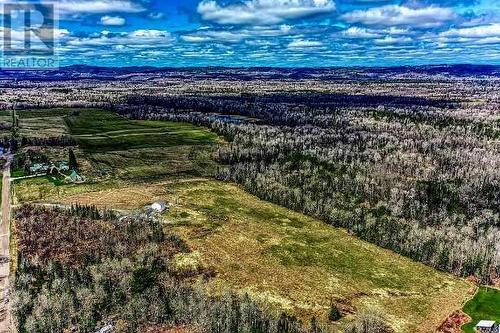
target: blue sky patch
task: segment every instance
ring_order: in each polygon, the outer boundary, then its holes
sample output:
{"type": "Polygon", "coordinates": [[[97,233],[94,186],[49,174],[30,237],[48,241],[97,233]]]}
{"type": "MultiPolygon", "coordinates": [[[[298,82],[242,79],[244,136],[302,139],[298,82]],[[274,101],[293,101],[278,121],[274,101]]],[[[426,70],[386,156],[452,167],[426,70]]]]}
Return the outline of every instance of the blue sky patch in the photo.
{"type": "Polygon", "coordinates": [[[82,64],[109,66],[269,66],[292,67],[345,66],[385,66],[456,63],[500,64],[500,0],[413,0],[401,1],[379,0],[208,0],[167,1],[153,0],[59,0],[60,25],[56,35],[60,44],[61,65],[82,64]]]}

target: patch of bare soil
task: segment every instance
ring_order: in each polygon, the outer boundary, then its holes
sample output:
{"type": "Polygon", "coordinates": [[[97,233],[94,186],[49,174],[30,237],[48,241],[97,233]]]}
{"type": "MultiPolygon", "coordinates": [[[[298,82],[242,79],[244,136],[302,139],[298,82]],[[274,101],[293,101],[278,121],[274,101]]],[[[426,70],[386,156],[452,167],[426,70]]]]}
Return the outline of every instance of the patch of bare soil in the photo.
{"type": "Polygon", "coordinates": [[[443,324],[439,327],[438,332],[443,333],[462,333],[461,328],[461,326],[469,322],[470,322],[471,318],[466,314],[460,310],[458,310],[454,312],[442,323],[443,324]]]}

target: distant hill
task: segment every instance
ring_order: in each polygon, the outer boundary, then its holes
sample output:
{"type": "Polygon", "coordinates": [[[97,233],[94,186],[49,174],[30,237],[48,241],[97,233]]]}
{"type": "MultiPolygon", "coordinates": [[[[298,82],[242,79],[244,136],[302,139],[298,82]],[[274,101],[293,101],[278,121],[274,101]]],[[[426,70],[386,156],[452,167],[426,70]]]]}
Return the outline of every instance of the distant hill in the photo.
{"type": "Polygon", "coordinates": [[[385,67],[346,67],[324,68],[273,68],[269,67],[251,68],[228,68],[220,67],[186,68],[131,67],[101,67],[82,65],[63,67],[58,70],[34,71],[0,71],[0,80],[35,80],[40,81],[89,80],[147,80],[155,77],[190,78],[250,80],[261,79],[286,79],[293,80],[312,79],[333,80],[356,79],[360,80],[397,79],[439,79],[446,80],[470,77],[483,79],[488,78],[500,78],[500,66],[494,65],[439,65],[417,66],[385,67]]]}

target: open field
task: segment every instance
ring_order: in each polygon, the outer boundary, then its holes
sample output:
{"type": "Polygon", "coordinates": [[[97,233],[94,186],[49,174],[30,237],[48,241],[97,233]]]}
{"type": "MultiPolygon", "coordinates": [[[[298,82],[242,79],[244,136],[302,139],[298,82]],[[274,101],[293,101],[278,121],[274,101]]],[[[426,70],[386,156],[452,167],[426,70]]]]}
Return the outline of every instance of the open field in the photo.
{"type": "MultiPolygon", "coordinates": [[[[77,157],[80,173],[91,182],[98,182],[114,180],[129,182],[158,180],[173,177],[214,175],[216,166],[211,157],[213,144],[221,141],[216,135],[205,129],[184,123],[170,122],[132,121],[107,111],[91,109],[47,109],[45,110],[24,110],[19,112],[21,136],[30,138],[71,135],[77,140],[79,147],[73,149],[77,157]]],[[[43,180],[30,180],[21,186],[27,187],[27,199],[21,192],[19,196],[20,201],[41,200],[44,196],[43,180]]],[[[67,148],[57,148],[45,147],[40,150],[52,160],[66,160],[68,155],[67,148]]]]}
{"type": "Polygon", "coordinates": [[[10,112],[8,111],[4,110],[0,111],[0,138],[2,138],[10,136],[11,132],[10,128],[9,128],[12,124],[12,116],[10,112]]]}
{"type": "MultiPolygon", "coordinates": [[[[379,311],[397,332],[432,332],[448,314],[460,307],[473,288],[471,284],[412,261],[353,237],[343,230],[330,227],[322,222],[260,200],[246,193],[236,185],[214,181],[204,178],[213,175],[217,166],[211,159],[212,146],[220,139],[207,130],[183,123],[132,121],[101,110],[76,110],[59,119],[68,126],[68,132],[76,138],[81,146],[76,151],[82,170],[89,180],[84,184],[57,184],[48,177],[22,180],[14,184],[15,204],[35,201],[66,204],[78,203],[125,210],[139,209],[156,200],[164,200],[172,203],[172,208],[164,217],[166,228],[182,235],[195,252],[200,254],[204,265],[215,269],[217,276],[209,285],[212,292],[219,293],[229,288],[247,293],[280,309],[285,309],[307,321],[313,315],[324,321],[331,303],[335,302],[345,315],[341,323],[351,320],[355,314],[368,308],[379,311]]],[[[66,150],[57,153],[50,148],[47,154],[59,159],[67,154],[66,150]]]]}
{"type": "Polygon", "coordinates": [[[80,110],[73,113],[65,119],[71,133],[77,140],[85,156],[92,166],[91,172],[97,173],[89,176],[99,177],[108,176],[115,179],[142,181],[186,174],[194,176],[213,174],[215,166],[211,159],[212,145],[220,140],[217,136],[209,131],[189,124],[169,122],[136,121],[128,120],[110,112],[99,110],[80,110]]]}
{"type": "Polygon", "coordinates": [[[190,124],[170,122],[140,121],[132,121],[117,115],[113,113],[100,110],[82,110],[77,114],[73,114],[65,118],[72,135],[77,138],[82,148],[90,152],[99,152],[116,151],[143,148],[198,145],[211,144],[217,141],[217,136],[213,133],[190,124]]]}
{"type": "Polygon", "coordinates": [[[347,316],[342,321],[349,321],[353,314],[369,307],[382,313],[397,332],[432,332],[450,312],[459,308],[472,290],[472,285],[460,279],[444,274],[353,237],[343,230],[330,227],[319,221],[260,200],[246,193],[233,184],[200,179],[137,185],[126,188],[111,188],[91,193],[83,193],[58,199],[63,204],[78,203],[125,209],[139,208],[158,199],[169,201],[173,207],[164,217],[166,227],[182,235],[193,250],[201,254],[204,265],[215,269],[218,277],[209,284],[212,292],[222,292],[227,288],[234,288],[282,308],[305,319],[313,315],[324,321],[331,301],[337,303],[347,316]]]}
{"type": "MultiPolygon", "coordinates": [[[[64,122],[63,116],[64,117],[72,112],[70,109],[43,109],[39,110],[20,110],[16,112],[19,119],[19,134],[21,137],[32,138],[41,138],[56,137],[69,134],[68,130],[64,122]]],[[[0,111],[0,121],[12,122],[12,117],[10,111],[0,111]]]]}
{"type": "Polygon", "coordinates": [[[17,113],[19,119],[46,118],[62,118],[79,109],[56,108],[51,109],[40,109],[22,110],[18,110],[17,113]]]}
{"type": "Polygon", "coordinates": [[[69,134],[66,126],[62,117],[42,117],[38,118],[20,118],[19,123],[19,135],[22,137],[33,138],[35,137],[40,138],[57,137],[69,134]]]}
{"type": "Polygon", "coordinates": [[[500,290],[486,287],[481,287],[473,299],[466,303],[463,310],[466,313],[472,318],[472,321],[462,327],[463,332],[468,333],[475,333],[474,326],[481,320],[493,320],[499,322],[500,320],[500,290]]]}

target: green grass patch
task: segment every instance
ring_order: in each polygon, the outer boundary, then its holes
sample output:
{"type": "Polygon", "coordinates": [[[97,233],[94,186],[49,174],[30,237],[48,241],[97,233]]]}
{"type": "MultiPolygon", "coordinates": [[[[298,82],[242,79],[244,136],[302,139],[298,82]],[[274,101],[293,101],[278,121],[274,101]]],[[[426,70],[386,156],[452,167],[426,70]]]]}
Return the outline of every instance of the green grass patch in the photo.
{"type": "Polygon", "coordinates": [[[69,204],[76,203],[121,209],[139,209],[157,200],[163,200],[170,203],[170,210],[163,215],[165,228],[182,235],[192,249],[199,252],[205,266],[213,268],[218,275],[209,285],[210,291],[216,293],[230,289],[248,293],[274,307],[296,314],[307,323],[313,314],[322,321],[326,320],[332,300],[336,300],[344,311],[356,311],[342,319],[340,323],[346,323],[357,313],[366,309],[375,309],[386,317],[396,332],[409,332],[422,333],[433,332],[449,314],[461,306],[472,288],[468,282],[438,271],[353,237],[343,230],[333,228],[320,221],[258,199],[246,193],[236,185],[214,181],[193,179],[169,180],[156,183],[132,183],[126,187],[123,183],[102,182],[90,184],[54,186],[47,178],[26,180],[16,184],[15,197],[34,200],[50,197],[50,202],[69,204]]]}
{"type": "Polygon", "coordinates": [[[174,147],[130,149],[130,150],[87,153],[87,157],[94,168],[86,171],[104,173],[113,178],[126,181],[131,180],[137,181],[156,180],[172,177],[185,176],[192,176],[196,177],[213,175],[216,171],[216,163],[211,160],[211,146],[172,146],[174,147]]]}
{"type": "MultiPolygon", "coordinates": [[[[77,109],[57,108],[52,109],[45,109],[23,110],[17,110],[17,114],[20,119],[39,118],[47,118],[60,117],[64,117],[73,113],[77,109]]],[[[10,115],[10,111],[7,111],[9,115],[10,115]]]]}
{"type": "Polygon", "coordinates": [[[17,204],[39,201],[56,201],[71,195],[93,192],[105,189],[115,188],[119,185],[116,181],[110,180],[95,183],[75,184],[69,184],[65,183],[59,178],[50,178],[47,176],[41,176],[41,177],[18,180],[13,182],[14,195],[14,203],[17,204]]]}
{"type": "Polygon", "coordinates": [[[113,113],[101,110],[80,110],[79,112],[73,113],[65,118],[67,125],[72,133],[78,140],[83,149],[89,152],[99,152],[118,151],[144,148],[201,145],[206,145],[215,143],[218,139],[217,135],[205,129],[186,123],[151,121],[140,121],[130,120],[113,113]]]}
{"type": "Polygon", "coordinates": [[[27,175],[25,171],[21,169],[17,169],[12,171],[11,176],[13,178],[23,177],[27,175]]]}
{"type": "Polygon", "coordinates": [[[21,137],[32,138],[42,138],[57,137],[65,135],[69,135],[67,128],[64,121],[62,117],[41,117],[37,118],[32,117],[28,118],[24,118],[20,119],[19,124],[19,134],[21,137]]]}
{"type": "Polygon", "coordinates": [[[212,153],[214,144],[220,141],[219,137],[207,129],[184,123],[160,121],[140,121],[128,119],[109,111],[94,109],[77,109],[68,112],[64,120],[72,136],[74,136],[84,154],[84,159],[88,161],[91,167],[84,170],[84,175],[88,178],[100,179],[104,177],[126,181],[154,181],[172,177],[185,176],[189,177],[210,176],[216,172],[217,165],[212,159],[212,153]]]}
{"type": "Polygon", "coordinates": [[[486,287],[480,287],[474,298],[465,304],[463,311],[471,317],[473,321],[461,327],[464,333],[474,333],[474,326],[481,320],[492,320],[500,322],[500,290],[486,287]]]}
{"type": "MultiPolygon", "coordinates": [[[[59,125],[78,140],[80,147],[73,149],[77,158],[80,173],[87,181],[85,185],[64,184],[61,179],[50,179],[46,177],[35,179],[28,179],[16,183],[16,196],[19,202],[48,200],[62,196],[102,189],[111,183],[116,187],[126,184],[156,181],[175,178],[208,177],[216,174],[217,164],[211,159],[215,143],[220,142],[220,137],[206,129],[183,123],[156,121],[140,121],[130,120],[108,111],[95,109],[46,109],[24,111],[21,123],[34,125],[43,123],[44,118],[56,128],[54,121],[59,118],[59,125]]],[[[68,148],[43,148],[43,152],[53,161],[68,160],[68,148]]],[[[34,126],[29,132],[35,134],[41,130],[34,126]]]]}
{"type": "Polygon", "coordinates": [[[63,176],[59,176],[47,175],[46,177],[49,182],[56,186],[61,186],[65,184],[64,178],[63,176]]]}

